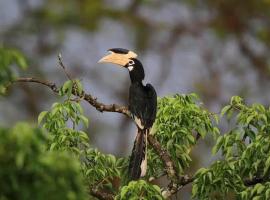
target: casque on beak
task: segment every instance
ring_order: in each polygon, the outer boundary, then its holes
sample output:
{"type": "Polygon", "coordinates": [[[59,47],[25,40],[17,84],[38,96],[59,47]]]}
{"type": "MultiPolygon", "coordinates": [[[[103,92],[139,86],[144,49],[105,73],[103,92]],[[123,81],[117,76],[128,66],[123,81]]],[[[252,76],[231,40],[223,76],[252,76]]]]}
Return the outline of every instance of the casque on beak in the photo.
{"type": "Polygon", "coordinates": [[[121,53],[116,53],[112,51],[109,51],[110,54],[105,56],[98,61],[98,63],[111,63],[119,65],[123,67],[124,66],[129,62],[131,58],[136,58],[137,56],[138,55],[131,51],[127,51],[129,52],[125,54],[121,53]]]}

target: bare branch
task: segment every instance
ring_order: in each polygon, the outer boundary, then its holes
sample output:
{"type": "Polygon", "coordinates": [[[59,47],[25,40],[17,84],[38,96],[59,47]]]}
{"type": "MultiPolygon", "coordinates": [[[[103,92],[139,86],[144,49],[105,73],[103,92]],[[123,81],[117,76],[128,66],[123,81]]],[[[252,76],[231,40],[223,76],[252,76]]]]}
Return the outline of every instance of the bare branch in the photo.
{"type": "Polygon", "coordinates": [[[49,81],[36,79],[37,78],[18,78],[12,82],[29,82],[38,83],[46,86],[50,88],[53,92],[58,93],[59,91],[59,90],[56,85],[55,83],[49,81]]]}
{"type": "MultiPolygon", "coordinates": [[[[96,98],[91,95],[86,93],[83,90],[81,96],[79,96],[77,91],[76,88],[73,87],[72,94],[78,97],[83,99],[98,110],[98,111],[103,112],[103,111],[110,112],[114,112],[121,113],[129,117],[130,117],[130,113],[127,107],[114,104],[111,104],[107,105],[100,102],[96,98]]],[[[56,85],[56,84],[50,81],[37,79],[38,78],[24,78],[20,77],[22,78],[18,78],[12,82],[31,82],[41,84],[46,86],[50,88],[53,92],[57,93],[59,92],[59,88],[56,85]]]]}

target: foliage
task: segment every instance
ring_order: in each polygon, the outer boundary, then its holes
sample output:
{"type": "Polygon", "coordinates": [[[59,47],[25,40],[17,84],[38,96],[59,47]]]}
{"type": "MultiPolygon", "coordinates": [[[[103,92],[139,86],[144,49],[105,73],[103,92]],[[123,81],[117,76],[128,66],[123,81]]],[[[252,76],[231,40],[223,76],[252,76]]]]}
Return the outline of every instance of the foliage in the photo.
{"type": "Polygon", "coordinates": [[[25,59],[23,55],[18,51],[13,49],[9,49],[1,47],[0,48],[0,94],[6,93],[5,92],[7,84],[15,78],[15,69],[11,67],[14,65],[19,66],[17,67],[21,69],[25,69],[27,68],[27,64],[25,59]]]}
{"type": "Polygon", "coordinates": [[[118,188],[118,184],[115,185],[111,182],[115,181],[119,182],[121,181],[121,177],[124,173],[123,172],[127,166],[127,160],[123,158],[116,159],[115,156],[108,154],[103,154],[96,149],[89,148],[85,153],[85,159],[83,163],[82,161],[82,170],[87,183],[87,184],[96,189],[106,189],[112,192],[115,192],[118,188]]]}
{"type": "Polygon", "coordinates": [[[72,94],[72,90],[75,89],[77,95],[81,95],[82,91],[82,84],[77,80],[73,81],[70,80],[65,82],[59,92],[60,96],[65,96],[68,98],[62,102],[64,103],[54,103],[50,111],[45,111],[41,112],[38,118],[39,125],[41,122],[43,127],[48,131],[50,138],[48,149],[51,151],[67,151],[79,157],[81,161],[81,171],[84,177],[85,182],[89,188],[89,186],[96,189],[106,189],[111,192],[117,189],[119,185],[113,186],[111,182],[116,179],[121,180],[120,176],[124,166],[127,166],[126,159],[121,158],[117,159],[112,155],[107,155],[100,152],[96,149],[91,148],[89,145],[89,140],[88,136],[84,131],[77,129],[79,124],[83,124],[88,128],[88,119],[83,114],[83,110],[80,104],[80,100],[72,94]]]}
{"type": "Polygon", "coordinates": [[[138,180],[140,181],[132,181],[126,186],[122,187],[119,193],[116,197],[115,199],[118,200],[127,200],[134,199],[134,200],[139,198],[140,199],[162,200],[163,198],[161,192],[161,188],[160,190],[159,186],[150,184],[143,180],[138,180]]]}
{"type": "Polygon", "coordinates": [[[81,177],[79,171],[79,162],[65,153],[49,152],[46,151],[46,143],[47,139],[43,133],[37,128],[33,128],[29,125],[24,123],[20,123],[10,129],[2,128],[0,130],[0,199],[20,199],[24,200],[31,199],[36,199],[40,200],[49,199],[71,199],[69,200],[86,199],[81,177]]]}
{"type": "Polygon", "coordinates": [[[62,103],[54,103],[50,111],[44,111],[39,115],[38,120],[40,124],[43,120],[43,127],[49,132],[51,137],[51,141],[48,148],[51,150],[67,150],[79,154],[83,153],[79,150],[83,147],[89,147],[88,140],[89,140],[87,135],[85,132],[75,129],[77,125],[81,122],[88,126],[88,119],[82,115],[82,109],[79,103],[72,101],[65,101],[62,103]],[[71,127],[68,127],[69,123],[71,127]]]}
{"type": "MultiPolygon", "coordinates": [[[[194,94],[188,95],[177,95],[170,97],[170,96],[159,99],[158,104],[158,111],[153,133],[157,140],[167,149],[176,165],[179,175],[182,174],[192,160],[189,154],[191,149],[196,143],[196,139],[194,133],[199,134],[203,139],[207,134],[211,134],[216,137],[219,133],[219,130],[212,123],[213,119],[217,120],[217,117],[213,114],[210,113],[200,105],[198,101],[198,97],[194,94]]],[[[152,149],[148,152],[149,154],[149,171],[150,176],[158,177],[159,175],[164,173],[164,167],[161,160],[159,156],[152,149]]]]}
{"type": "MultiPolygon", "coordinates": [[[[239,199],[244,200],[255,199],[270,199],[270,183],[269,179],[270,171],[270,109],[260,104],[246,105],[241,97],[236,96],[231,98],[230,103],[221,110],[221,116],[225,116],[230,124],[230,129],[222,135],[216,126],[219,117],[205,109],[196,94],[167,96],[158,99],[158,112],[154,127],[151,133],[154,137],[167,152],[175,166],[177,180],[173,179],[166,189],[153,184],[147,180],[163,176],[166,172],[162,159],[150,146],[148,153],[148,170],[146,178],[137,181],[125,182],[128,163],[128,158],[117,158],[112,155],[103,153],[93,148],[89,144],[88,134],[81,129],[88,126],[88,119],[83,113],[83,109],[80,103],[84,94],[82,85],[79,80],[67,80],[59,90],[59,95],[63,100],[53,104],[50,110],[41,112],[38,118],[38,123],[42,128],[33,128],[28,124],[20,123],[11,128],[0,128],[0,199],[86,199],[86,187],[90,198],[98,197],[95,191],[104,192],[117,200],[134,199],[164,199],[163,191],[175,185],[181,189],[185,184],[181,178],[189,168],[192,159],[189,154],[199,138],[203,139],[209,134],[216,141],[212,150],[213,154],[220,153],[221,158],[213,162],[208,168],[199,168],[192,179],[192,195],[194,199],[239,199]]],[[[24,66],[24,61],[19,61],[16,56],[11,56],[9,61],[5,61],[7,74],[12,73],[8,66],[14,63],[24,66]]],[[[12,75],[0,83],[2,87],[13,78],[12,75]]]]}
{"type": "Polygon", "coordinates": [[[267,180],[269,176],[270,159],[269,129],[270,109],[258,104],[254,104],[250,106],[245,105],[240,97],[232,97],[230,104],[222,109],[222,115],[226,114],[229,119],[235,121],[235,127],[222,136],[219,137],[213,149],[213,153],[220,151],[225,160],[217,161],[211,165],[209,169],[202,169],[197,172],[195,180],[193,184],[193,196],[202,199],[212,199],[213,195],[217,195],[221,198],[225,198],[229,193],[239,199],[269,199],[270,192],[269,183],[267,180]]]}

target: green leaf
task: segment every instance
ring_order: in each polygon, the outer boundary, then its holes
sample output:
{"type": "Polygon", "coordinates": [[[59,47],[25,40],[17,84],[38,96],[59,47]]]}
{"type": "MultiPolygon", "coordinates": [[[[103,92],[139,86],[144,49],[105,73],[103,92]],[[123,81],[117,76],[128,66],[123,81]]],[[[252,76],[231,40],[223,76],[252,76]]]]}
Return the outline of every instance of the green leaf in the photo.
{"type": "Polygon", "coordinates": [[[198,191],[198,185],[197,184],[193,184],[192,189],[192,197],[195,197],[197,195],[198,191]]]}
{"type": "Polygon", "coordinates": [[[156,185],[152,185],[155,190],[159,193],[161,192],[161,191],[160,187],[156,185]]]}
{"type": "Polygon", "coordinates": [[[50,150],[54,150],[57,144],[58,143],[52,143],[50,146],[50,150]]]}
{"type": "Polygon", "coordinates": [[[221,116],[223,116],[232,108],[231,105],[228,105],[224,107],[221,111],[221,116]]]}
{"type": "Polygon", "coordinates": [[[72,91],[73,87],[73,81],[71,80],[67,80],[69,81],[66,81],[62,87],[62,92],[63,90],[64,94],[67,94],[67,96],[71,96],[72,91]]]}
{"type": "Polygon", "coordinates": [[[83,94],[82,93],[83,88],[81,82],[78,80],[76,80],[75,82],[76,84],[78,96],[79,95],[83,94]]]}
{"type": "Polygon", "coordinates": [[[196,176],[200,176],[200,175],[205,173],[209,170],[205,168],[201,168],[196,172],[196,176]]]}
{"type": "Polygon", "coordinates": [[[17,52],[13,52],[13,54],[15,57],[17,63],[22,69],[26,69],[27,68],[27,64],[26,60],[23,56],[23,55],[17,52]]]}
{"type": "Polygon", "coordinates": [[[38,124],[39,126],[46,115],[47,115],[48,111],[43,111],[39,114],[38,119],[38,124]]]}
{"type": "Polygon", "coordinates": [[[267,189],[265,195],[266,199],[270,199],[270,189],[267,189]]]}
{"type": "Polygon", "coordinates": [[[266,161],[265,164],[264,171],[264,175],[269,171],[270,163],[270,156],[269,156],[266,161]]]}
{"type": "Polygon", "coordinates": [[[246,123],[248,124],[253,120],[254,116],[255,115],[251,115],[247,117],[246,123]]]}
{"type": "Polygon", "coordinates": [[[206,135],[207,131],[206,131],[204,126],[199,126],[198,129],[198,131],[202,138],[204,138],[206,135]]]}
{"type": "Polygon", "coordinates": [[[86,116],[81,115],[79,116],[82,121],[87,128],[88,128],[89,122],[88,118],[84,117],[86,116]]]}
{"type": "Polygon", "coordinates": [[[267,116],[265,114],[261,114],[259,115],[260,119],[261,119],[265,122],[263,123],[267,123],[267,116]]]}
{"type": "Polygon", "coordinates": [[[220,123],[219,122],[219,118],[218,115],[214,114],[213,116],[216,124],[220,123]]]}
{"type": "Polygon", "coordinates": [[[223,141],[223,136],[220,136],[217,140],[216,144],[213,148],[212,150],[212,154],[216,154],[219,150],[222,145],[223,141]]]}
{"type": "Polygon", "coordinates": [[[80,133],[80,135],[83,139],[88,141],[89,139],[88,135],[84,132],[83,131],[79,131],[80,133]]]}
{"type": "Polygon", "coordinates": [[[24,163],[25,154],[22,152],[18,152],[16,156],[16,165],[18,168],[22,168],[22,167],[24,163]]]}
{"type": "Polygon", "coordinates": [[[257,190],[257,194],[259,194],[263,192],[265,188],[266,187],[261,184],[257,184],[260,185],[255,189],[257,190]]]}
{"type": "Polygon", "coordinates": [[[195,139],[193,135],[192,134],[188,134],[187,136],[188,140],[190,143],[190,144],[194,144],[195,143],[195,139]]]}
{"type": "Polygon", "coordinates": [[[248,192],[247,191],[243,191],[242,193],[241,191],[241,199],[245,200],[245,198],[246,200],[248,196],[248,192]]]}

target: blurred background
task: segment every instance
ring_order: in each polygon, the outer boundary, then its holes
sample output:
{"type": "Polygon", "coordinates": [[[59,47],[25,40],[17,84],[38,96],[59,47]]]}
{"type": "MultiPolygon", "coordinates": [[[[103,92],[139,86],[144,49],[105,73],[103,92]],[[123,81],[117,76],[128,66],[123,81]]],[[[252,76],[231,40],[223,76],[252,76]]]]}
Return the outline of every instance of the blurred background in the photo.
{"type": "MultiPolygon", "coordinates": [[[[218,112],[229,100],[232,95],[241,95],[248,103],[258,102],[269,106],[270,98],[269,88],[270,79],[270,0],[193,0],[76,0],[0,0],[0,45],[21,50],[29,60],[29,69],[19,76],[32,77],[37,77],[50,80],[60,85],[67,79],[58,64],[57,55],[61,53],[65,64],[72,75],[82,81],[87,92],[97,97],[101,102],[108,103],[127,104],[129,81],[129,76],[126,70],[110,65],[98,65],[97,62],[106,52],[110,48],[120,47],[133,50],[137,53],[144,66],[146,73],[146,82],[153,84],[159,97],[177,93],[198,93],[206,107],[213,112],[218,112]]],[[[131,121],[116,113],[100,113],[84,102],[85,114],[90,118],[89,133],[92,145],[97,147],[103,152],[125,157],[130,153],[135,133],[135,128],[131,121]]],[[[20,120],[36,122],[39,112],[49,109],[52,103],[58,100],[54,94],[43,86],[31,84],[22,84],[11,87],[7,97],[0,97],[0,125],[11,125],[20,120]]],[[[196,156],[195,150],[193,154],[196,161],[193,167],[204,166],[210,162],[210,151],[211,143],[200,143],[196,150],[205,152],[205,156],[196,156]]]]}

